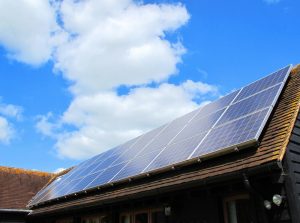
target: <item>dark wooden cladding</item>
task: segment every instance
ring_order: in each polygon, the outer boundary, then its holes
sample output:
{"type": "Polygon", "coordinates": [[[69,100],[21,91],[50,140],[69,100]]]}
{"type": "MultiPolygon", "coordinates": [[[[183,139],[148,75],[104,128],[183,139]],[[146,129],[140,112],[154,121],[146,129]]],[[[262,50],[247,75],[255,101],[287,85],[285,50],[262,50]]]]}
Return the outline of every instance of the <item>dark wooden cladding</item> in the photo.
{"type": "Polygon", "coordinates": [[[142,196],[149,193],[162,191],[171,188],[191,183],[198,183],[224,175],[231,174],[242,171],[247,171],[254,168],[259,168],[267,165],[276,164],[282,160],[299,110],[300,94],[300,67],[295,67],[292,72],[283,91],[266,127],[261,138],[261,142],[258,148],[250,148],[239,152],[208,160],[204,160],[202,163],[194,164],[193,168],[185,167],[181,169],[147,177],[145,179],[135,180],[129,183],[120,184],[97,192],[63,200],[56,202],[35,207],[31,215],[37,215],[45,213],[61,212],[67,209],[74,209],[82,207],[87,207],[99,204],[108,203],[114,200],[119,200],[134,196],[142,196]]]}
{"type": "Polygon", "coordinates": [[[286,175],[287,175],[285,185],[287,193],[289,205],[291,210],[291,216],[294,222],[300,222],[300,215],[295,213],[300,213],[300,114],[299,114],[296,122],[293,129],[289,144],[288,144],[284,162],[284,166],[286,175]]]}

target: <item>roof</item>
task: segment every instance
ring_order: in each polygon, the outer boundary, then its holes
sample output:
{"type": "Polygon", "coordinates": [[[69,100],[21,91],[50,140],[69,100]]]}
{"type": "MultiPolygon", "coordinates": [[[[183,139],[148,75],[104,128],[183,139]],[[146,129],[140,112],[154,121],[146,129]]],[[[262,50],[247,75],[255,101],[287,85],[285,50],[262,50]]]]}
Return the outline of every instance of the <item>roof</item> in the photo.
{"type": "Polygon", "coordinates": [[[142,196],[151,193],[151,191],[160,191],[166,188],[172,188],[178,185],[186,184],[203,181],[215,177],[226,174],[258,167],[262,167],[271,163],[277,163],[282,161],[295,122],[299,111],[300,101],[300,66],[296,66],[292,71],[285,87],[273,111],[262,135],[258,148],[247,149],[236,153],[227,155],[220,158],[205,160],[195,168],[188,171],[174,171],[170,168],[169,172],[173,172],[174,174],[165,175],[162,177],[151,176],[143,181],[135,181],[120,185],[113,185],[113,187],[104,188],[97,192],[95,191],[91,194],[87,194],[66,198],[54,203],[45,204],[41,206],[35,207],[32,213],[34,215],[55,212],[65,208],[75,208],[91,206],[129,198],[133,196],[142,196]]]}
{"type": "Polygon", "coordinates": [[[51,178],[54,175],[49,173],[39,171],[29,170],[23,170],[25,169],[6,167],[0,166],[0,209],[25,209],[28,202],[51,178]]]}

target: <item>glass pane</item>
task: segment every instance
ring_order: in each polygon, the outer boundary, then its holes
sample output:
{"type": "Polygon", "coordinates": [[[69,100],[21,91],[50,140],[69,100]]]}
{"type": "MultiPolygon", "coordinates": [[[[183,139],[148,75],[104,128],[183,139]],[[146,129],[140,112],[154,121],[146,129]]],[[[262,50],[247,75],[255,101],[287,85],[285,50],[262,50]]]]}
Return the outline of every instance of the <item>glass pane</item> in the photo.
{"type": "Polygon", "coordinates": [[[148,223],[148,214],[146,213],[138,213],[140,214],[136,214],[135,217],[135,223],[148,223]]]}

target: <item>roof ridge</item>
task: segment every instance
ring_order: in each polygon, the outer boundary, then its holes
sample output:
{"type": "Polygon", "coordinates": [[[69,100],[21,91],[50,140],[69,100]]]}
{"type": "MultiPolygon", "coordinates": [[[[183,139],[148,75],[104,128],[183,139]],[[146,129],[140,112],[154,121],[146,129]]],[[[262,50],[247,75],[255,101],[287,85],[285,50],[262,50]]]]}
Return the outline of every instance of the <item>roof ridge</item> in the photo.
{"type": "Polygon", "coordinates": [[[292,74],[298,74],[296,73],[300,72],[300,64],[295,65],[292,69],[291,75],[292,74]]]}
{"type": "Polygon", "coordinates": [[[49,176],[54,175],[53,173],[47,172],[36,170],[30,170],[22,168],[10,167],[4,166],[0,166],[0,172],[6,172],[12,174],[27,174],[32,175],[45,176],[49,176]]]}

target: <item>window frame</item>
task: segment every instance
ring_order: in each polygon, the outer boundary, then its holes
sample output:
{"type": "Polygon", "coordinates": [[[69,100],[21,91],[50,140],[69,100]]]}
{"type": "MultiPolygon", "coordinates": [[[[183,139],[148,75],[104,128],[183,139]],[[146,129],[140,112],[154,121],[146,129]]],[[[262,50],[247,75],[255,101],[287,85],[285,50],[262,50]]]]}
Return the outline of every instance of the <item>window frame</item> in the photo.
{"type": "Polygon", "coordinates": [[[227,207],[227,204],[230,202],[242,199],[246,199],[250,201],[249,202],[251,202],[250,200],[250,196],[249,193],[237,193],[239,194],[228,195],[230,196],[225,196],[223,199],[223,211],[224,219],[224,223],[229,223],[228,219],[229,215],[227,207]]]}

